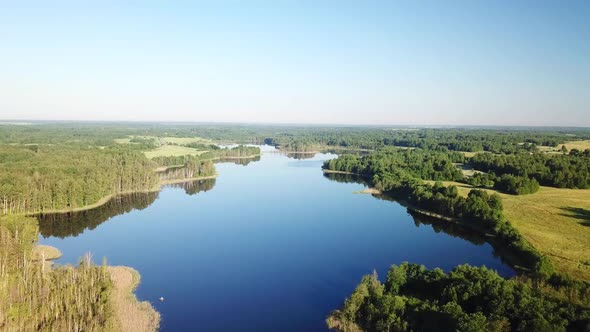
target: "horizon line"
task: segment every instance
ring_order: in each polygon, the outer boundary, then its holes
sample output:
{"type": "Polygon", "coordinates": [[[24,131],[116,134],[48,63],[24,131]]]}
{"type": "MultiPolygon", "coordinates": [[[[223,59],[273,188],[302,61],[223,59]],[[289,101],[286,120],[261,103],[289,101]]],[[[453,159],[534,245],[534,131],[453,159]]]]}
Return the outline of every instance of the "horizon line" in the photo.
{"type": "Polygon", "coordinates": [[[347,123],[308,123],[286,122],[235,122],[213,121],[174,121],[152,120],[94,120],[46,119],[0,119],[0,125],[25,125],[29,123],[35,124],[52,123],[114,123],[153,124],[188,125],[235,125],[266,126],[319,127],[387,127],[420,128],[551,128],[590,129],[590,126],[562,125],[533,125],[511,124],[375,124],[363,123],[359,124],[347,123]]]}

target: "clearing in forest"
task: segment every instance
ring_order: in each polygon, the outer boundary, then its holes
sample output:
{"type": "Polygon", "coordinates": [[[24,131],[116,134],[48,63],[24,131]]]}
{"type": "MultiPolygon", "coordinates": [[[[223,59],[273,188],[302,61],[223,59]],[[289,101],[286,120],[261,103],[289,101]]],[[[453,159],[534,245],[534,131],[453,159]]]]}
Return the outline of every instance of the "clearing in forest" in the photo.
{"type": "Polygon", "coordinates": [[[143,152],[149,160],[150,159],[155,157],[166,156],[173,156],[194,155],[199,155],[203,153],[208,152],[207,151],[176,145],[164,145],[152,150],[143,152]]]}

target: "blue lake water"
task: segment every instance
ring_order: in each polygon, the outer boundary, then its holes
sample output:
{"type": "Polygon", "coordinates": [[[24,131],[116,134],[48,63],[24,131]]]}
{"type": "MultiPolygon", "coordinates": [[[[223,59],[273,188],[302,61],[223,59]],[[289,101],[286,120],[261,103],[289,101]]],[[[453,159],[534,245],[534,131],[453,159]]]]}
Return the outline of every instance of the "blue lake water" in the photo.
{"type": "Polygon", "coordinates": [[[372,196],[352,193],[364,188],[363,184],[334,181],[323,175],[321,168],[323,160],[334,158],[333,154],[318,154],[311,159],[295,160],[267,149],[261,159],[246,166],[229,163],[216,164],[219,176],[216,180],[166,188],[157,193],[129,198],[117,207],[108,205],[97,211],[74,215],[62,226],[42,227],[41,243],[55,246],[64,253],[58,263],[76,263],[84,253],[91,252],[96,263],[106,256],[110,265],[128,265],[139,271],[143,279],[136,293],[140,300],[149,300],[162,315],[161,331],[327,331],[324,321],[330,311],[339,307],[364,275],[376,270],[383,277],[390,265],[406,261],[423,264],[430,268],[439,267],[447,271],[460,264],[484,265],[506,276],[514,275],[513,270],[496,257],[491,246],[479,240],[467,240],[440,230],[440,226],[424,224],[407,213],[406,208],[395,202],[378,199],[372,196]]]}

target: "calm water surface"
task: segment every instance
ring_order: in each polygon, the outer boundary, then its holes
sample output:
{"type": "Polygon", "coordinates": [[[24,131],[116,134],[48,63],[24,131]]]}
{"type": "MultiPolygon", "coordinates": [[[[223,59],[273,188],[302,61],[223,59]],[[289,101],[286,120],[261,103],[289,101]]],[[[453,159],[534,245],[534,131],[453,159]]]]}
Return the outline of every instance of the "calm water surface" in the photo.
{"type": "Polygon", "coordinates": [[[129,196],[117,199],[100,209],[69,216],[70,220],[47,216],[43,221],[41,243],[57,246],[64,254],[59,263],[74,263],[86,252],[91,252],[96,262],[107,256],[110,265],[128,265],[141,272],[142,282],[136,293],[140,299],[150,301],[162,315],[161,331],[326,331],[324,320],[331,310],[338,308],[364,275],[376,270],[383,277],[390,265],[408,261],[448,270],[459,264],[485,265],[506,276],[512,275],[513,271],[494,255],[491,246],[467,235],[462,237],[444,232],[436,226],[421,223],[408,214],[406,208],[396,203],[351,192],[363,189],[365,185],[331,180],[322,174],[321,163],[335,155],[319,154],[312,158],[298,160],[267,151],[259,161],[243,165],[228,163],[217,164],[218,179],[165,188],[159,193],[129,196]],[[165,303],[156,300],[165,296],[165,303]]]}

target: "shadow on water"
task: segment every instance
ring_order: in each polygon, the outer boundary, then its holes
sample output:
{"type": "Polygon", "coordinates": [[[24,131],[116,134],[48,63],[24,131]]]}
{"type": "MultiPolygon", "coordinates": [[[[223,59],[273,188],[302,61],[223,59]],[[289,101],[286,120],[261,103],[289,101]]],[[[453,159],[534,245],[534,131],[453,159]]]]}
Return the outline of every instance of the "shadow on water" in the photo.
{"type": "Polygon", "coordinates": [[[303,152],[299,152],[295,153],[287,152],[285,155],[289,158],[299,160],[311,159],[315,157],[316,153],[313,152],[309,153],[303,152]]]}
{"type": "MultiPolygon", "coordinates": [[[[284,151],[278,150],[278,152],[283,154],[289,158],[298,160],[313,159],[317,154],[317,152],[300,152],[284,151]]],[[[351,154],[359,156],[369,155],[367,151],[339,149],[324,149],[320,151],[320,153],[340,155],[345,154],[351,154]]]]}
{"type": "Polygon", "coordinates": [[[222,158],[215,161],[215,163],[233,163],[237,165],[247,166],[249,164],[253,162],[257,162],[261,160],[261,156],[255,156],[257,157],[249,158],[222,158]]]}
{"type": "Polygon", "coordinates": [[[590,210],[582,208],[570,207],[564,207],[560,209],[565,212],[561,214],[561,215],[574,218],[582,221],[579,223],[585,226],[590,227],[590,210]]]}
{"type": "Polygon", "coordinates": [[[362,184],[369,187],[371,185],[370,180],[361,176],[353,174],[333,173],[324,173],[324,177],[325,177],[333,181],[341,183],[353,183],[362,184]]]}
{"type": "Polygon", "coordinates": [[[201,192],[206,192],[212,189],[215,185],[217,179],[205,179],[203,180],[189,181],[185,182],[166,185],[166,187],[179,188],[184,189],[185,193],[189,195],[194,195],[201,192]]]}
{"type": "Polygon", "coordinates": [[[158,192],[150,193],[137,193],[122,195],[113,198],[103,205],[93,209],[75,212],[48,214],[41,214],[34,216],[38,219],[40,232],[43,237],[57,237],[62,238],[80,235],[86,230],[92,230],[110,218],[135,210],[141,210],[146,208],[154,202],[158,196],[158,192]]]}
{"type": "MultiPolygon", "coordinates": [[[[40,214],[35,216],[39,222],[40,233],[44,238],[51,237],[56,237],[63,238],[80,235],[86,230],[93,230],[101,224],[113,217],[130,212],[134,210],[143,210],[152,204],[158,196],[160,192],[152,192],[150,193],[136,193],[121,195],[113,198],[103,205],[93,209],[81,211],[64,213],[40,214]]],[[[215,187],[216,179],[206,179],[166,185],[166,187],[170,187],[183,189],[187,195],[194,195],[201,192],[207,192],[215,187]]]]}
{"type": "MultiPolygon", "coordinates": [[[[44,238],[53,237],[63,238],[80,235],[86,230],[92,230],[104,222],[115,216],[130,212],[134,210],[141,210],[146,208],[152,204],[158,196],[158,192],[150,193],[135,193],[116,196],[103,205],[89,210],[64,213],[41,214],[35,215],[39,222],[40,233],[44,238]]],[[[204,180],[188,181],[179,183],[166,185],[166,187],[181,188],[189,195],[194,195],[201,192],[207,192],[215,187],[216,179],[206,179],[204,180]]],[[[183,173],[184,167],[173,167],[159,173],[162,180],[182,178],[178,173],[183,173]]],[[[252,162],[260,161],[260,156],[253,158],[244,158],[238,159],[232,158],[219,160],[215,162],[230,162],[239,165],[245,166],[252,162]]]]}
{"type": "MultiPolygon", "coordinates": [[[[501,262],[508,265],[517,270],[519,270],[528,265],[528,257],[523,257],[500,241],[496,237],[483,234],[479,231],[470,227],[465,223],[458,223],[439,219],[414,212],[412,209],[408,208],[407,213],[412,217],[417,228],[423,225],[431,226],[434,231],[438,233],[443,232],[451,236],[465,240],[477,245],[481,245],[488,243],[493,249],[493,256],[500,258],[501,262]]],[[[347,183],[358,183],[370,187],[372,181],[361,176],[352,174],[324,173],[325,177],[336,182],[347,183]]],[[[381,200],[392,201],[407,207],[405,203],[398,200],[386,194],[372,194],[373,197],[381,200]]]]}

